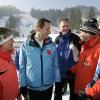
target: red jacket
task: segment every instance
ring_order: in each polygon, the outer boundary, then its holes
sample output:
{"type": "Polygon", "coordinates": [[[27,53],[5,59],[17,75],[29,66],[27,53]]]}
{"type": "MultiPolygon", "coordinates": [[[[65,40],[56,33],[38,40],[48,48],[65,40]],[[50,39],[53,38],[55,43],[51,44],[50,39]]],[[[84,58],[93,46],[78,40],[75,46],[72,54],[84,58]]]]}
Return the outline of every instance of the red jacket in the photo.
{"type": "Polygon", "coordinates": [[[84,90],[88,83],[90,83],[93,79],[94,74],[97,66],[98,60],[100,56],[100,37],[98,36],[94,36],[92,37],[82,46],[80,55],[79,60],[79,62],[75,65],[72,67],[71,71],[76,74],[75,85],[75,93],[77,93],[82,90],[84,90]]]}
{"type": "Polygon", "coordinates": [[[0,74],[0,100],[15,100],[15,98],[17,98],[19,91],[19,89],[17,88],[19,88],[17,75],[16,68],[12,62],[10,61],[12,61],[11,58],[11,53],[9,52],[2,52],[1,48],[0,51],[0,72],[6,71],[4,73],[0,74]]]}
{"type": "MultiPolygon", "coordinates": [[[[3,96],[2,96],[3,95],[3,86],[0,80],[0,100],[3,100],[3,96]]],[[[1,79],[0,79],[1,80],[1,79]]]]}
{"type": "Polygon", "coordinates": [[[92,97],[93,99],[94,100],[100,100],[100,79],[98,80],[97,81],[93,86],[94,87],[88,88],[85,90],[86,94],[92,97]]]}

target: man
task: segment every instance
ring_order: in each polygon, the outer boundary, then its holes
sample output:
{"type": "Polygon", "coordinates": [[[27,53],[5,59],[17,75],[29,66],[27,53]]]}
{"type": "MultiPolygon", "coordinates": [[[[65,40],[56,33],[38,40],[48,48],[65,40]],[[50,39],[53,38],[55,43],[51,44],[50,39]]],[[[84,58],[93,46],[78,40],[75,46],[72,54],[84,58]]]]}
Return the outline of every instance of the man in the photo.
{"type": "Polygon", "coordinates": [[[100,100],[100,55],[99,57],[96,70],[94,76],[93,80],[89,83],[83,92],[82,94],[81,92],[81,97],[87,96],[88,97],[92,98],[94,100],[100,100]]]}
{"type": "Polygon", "coordinates": [[[68,19],[66,18],[64,18],[60,20],[59,23],[60,35],[56,38],[56,42],[58,45],[58,52],[59,64],[61,75],[61,82],[57,82],[55,85],[55,87],[54,100],[62,100],[62,90],[64,86],[68,83],[69,83],[70,93],[70,100],[74,100],[74,76],[70,71],[71,67],[78,61],[78,59],[80,48],[81,46],[79,42],[80,42],[80,38],[76,35],[72,33],[71,32],[70,27],[70,23],[68,19]]]}
{"type": "Polygon", "coordinates": [[[20,82],[21,92],[25,98],[28,92],[28,100],[51,100],[52,94],[53,84],[60,81],[60,76],[57,57],[57,52],[55,43],[51,41],[51,40],[48,36],[50,33],[50,21],[44,18],[42,18],[37,21],[36,26],[35,33],[31,34],[27,40],[25,41],[20,49],[19,59],[20,71],[20,82]]]}
{"type": "Polygon", "coordinates": [[[19,88],[18,80],[15,64],[14,64],[12,59],[13,47],[13,41],[14,43],[13,36],[13,31],[11,29],[4,27],[0,27],[0,100],[13,100],[18,99],[16,100],[21,100],[19,88]]]}
{"type": "Polygon", "coordinates": [[[94,77],[95,72],[98,62],[100,55],[100,37],[97,33],[98,29],[97,23],[92,19],[91,19],[87,21],[86,21],[80,29],[80,36],[82,40],[84,43],[81,49],[80,57],[79,58],[79,62],[77,64],[72,67],[71,71],[76,75],[75,82],[75,88],[74,92],[77,94],[80,92],[78,91],[84,90],[89,86],[87,86],[93,79],[93,75],[94,77]]]}

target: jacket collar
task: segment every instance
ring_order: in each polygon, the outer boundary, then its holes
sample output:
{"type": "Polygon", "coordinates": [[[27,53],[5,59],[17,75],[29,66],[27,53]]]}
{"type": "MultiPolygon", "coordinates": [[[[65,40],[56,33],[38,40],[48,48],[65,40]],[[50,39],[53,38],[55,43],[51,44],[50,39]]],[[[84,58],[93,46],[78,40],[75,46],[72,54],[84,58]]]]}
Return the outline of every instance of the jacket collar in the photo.
{"type": "MultiPolygon", "coordinates": [[[[40,47],[40,46],[36,40],[35,41],[35,37],[34,39],[36,33],[33,33],[29,39],[29,45],[33,46],[40,47]]],[[[43,46],[44,46],[51,43],[52,41],[50,40],[52,40],[49,36],[49,38],[44,40],[43,42],[43,46]]]]}
{"type": "Polygon", "coordinates": [[[11,56],[14,50],[10,51],[5,51],[7,52],[3,51],[2,50],[0,47],[0,58],[6,60],[6,61],[11,62],[12,61],[12,57],[11,56]]]}
{"type": "Polygon", "coordinates": [[[92,37],[88,40],[87,41],[87,42],[83,44],[82,48],[91,47],[93,47],[96,43],[100,43],[100,36],[96,35],[92,37]]]}
{"type": "Polygon", "coordinates": [[[61,36],[67,36],[65,37],[70,36],[71,32],[72,31],[67,31],[69,32],[63,35],[61,31],[59,34],[61,36]]]}

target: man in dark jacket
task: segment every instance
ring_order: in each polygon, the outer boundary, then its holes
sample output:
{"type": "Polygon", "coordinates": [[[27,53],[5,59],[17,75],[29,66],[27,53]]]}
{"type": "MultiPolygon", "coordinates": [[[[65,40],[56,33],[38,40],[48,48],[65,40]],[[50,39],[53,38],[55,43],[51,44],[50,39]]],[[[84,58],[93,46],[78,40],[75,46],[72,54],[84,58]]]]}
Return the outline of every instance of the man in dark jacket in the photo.
{"type": "Polygon", "coordinates": [[[59,64],[61,75],[61,82],[56,83],[55,85],[55,89],[54,100],[62,100],[62,90],[65,85],[65,84],[69,83],[70,93],[70,100],[74,100],[74,91],[73,93],[74,87],[74,73],[73,75],[70,71],[70,69],[76,62],[77,64],[79,54],[81,47],[80,43],[80,39],[76,34],[72,33],[71,32],[70,27],[70,23],[68,19],[66,18],[64,18],[60,20],[59,23],[60,34],[59,35],[56,39],[55,41],[58,45],[57,49],[58,47],[58,52],[59,64]]]}

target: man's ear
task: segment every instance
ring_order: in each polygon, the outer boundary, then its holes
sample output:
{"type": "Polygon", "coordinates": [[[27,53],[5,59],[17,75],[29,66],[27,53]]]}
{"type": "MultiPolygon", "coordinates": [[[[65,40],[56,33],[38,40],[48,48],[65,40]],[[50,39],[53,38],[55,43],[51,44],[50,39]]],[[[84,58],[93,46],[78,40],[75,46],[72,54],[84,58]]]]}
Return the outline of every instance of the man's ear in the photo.
{"type": "Polygon", "coordinates": [[[40,27],[36,27],[36,32],[40,32],[41,30],[41,28],[40,27]]]}

